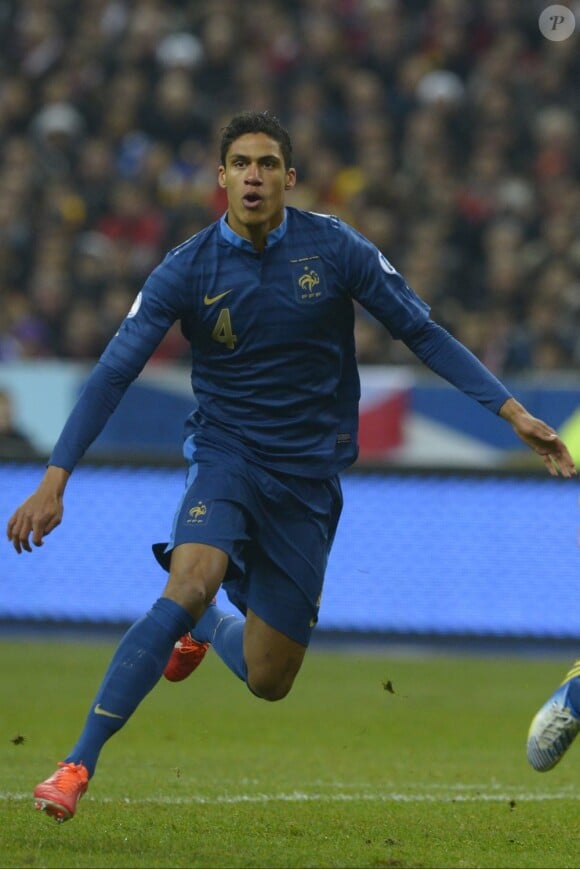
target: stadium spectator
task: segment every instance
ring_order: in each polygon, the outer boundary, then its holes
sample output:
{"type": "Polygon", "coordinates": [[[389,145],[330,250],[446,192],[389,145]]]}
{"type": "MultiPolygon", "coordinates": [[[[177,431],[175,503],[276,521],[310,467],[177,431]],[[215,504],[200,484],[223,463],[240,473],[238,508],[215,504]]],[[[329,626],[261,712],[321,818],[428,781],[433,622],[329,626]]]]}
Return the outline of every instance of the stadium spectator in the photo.
{"type": "Polygon", "coordinates": [[[6,389],[0,387],[0,459],[4,460],[19,459],[39,459],[39,454],[26,433],[17,426],[14,419],[14,407],[11,393],[6,389]]]}
{"type": "MultiPolygon", "coordinates": [[[[52,284],[58,274],[53,266],[46,277],[42,238],[60,226],[64,234],[64,258],[59,267],[65,297],[91,282],[90,296],[97,307],[117,281],[137,286],[145,269],[198,224],[190,219],[195,208],[217,217],[225,207],[223,192],[215,185],[212,149],[224,119],[239,105],[276,112],[293,132],[301,187],[290,200],[315,211],[334,210],[368,232],[367,207],[379,225],[396,215],[396,254],[417,290],[431,299],[446,324],[459,332],[476,311],[484,334],[503,315],[507,353],[497,356],[500,373],[530,371],[532,355],[508,351],[522,331],[533,336],[531,321],[540,281],[559,280],[558,271],[543,271],[551,260],[565,262],[569,270],[568,291],[553,294],[557,320],[580,330],[578,307],[572,298],[579,281],[580,124],[577,82],[580,78],[579,30],[559,44],[544,38],[538,29],[536,5],[524,0],[471,4],[463,0],[271,0],[244,5],[228,0],[193,2],[55,0],[50,5],[21,0],[2,21],[0,65],[0,280],[28,297],[36,315],[43,317],[43,305],[37,306],[39,281],[52,284]],[[119,220],[113,204],[129,185],[157,228],[130,253],[124,247],[135,245],[132,232],[116,248],[107,272],[94,279],[79,274],[92,263],[78,260],[81,238],[119,220]],[[487,246],[488,231],[508,216],[517,220],[519,239],[509,251],[487,246]],[[416,242],[426,219],[443,228],[440,255],[416,242]]],[[[555,330],[552,362],[579,368],[579,339],[571,350],[567,331],[555,330]]],[[[47,355],[60,356],[59,334],[49,318],[47,355]]],[[[393,343],[375,361],[398,362],[398,350],[393,343]]]]}

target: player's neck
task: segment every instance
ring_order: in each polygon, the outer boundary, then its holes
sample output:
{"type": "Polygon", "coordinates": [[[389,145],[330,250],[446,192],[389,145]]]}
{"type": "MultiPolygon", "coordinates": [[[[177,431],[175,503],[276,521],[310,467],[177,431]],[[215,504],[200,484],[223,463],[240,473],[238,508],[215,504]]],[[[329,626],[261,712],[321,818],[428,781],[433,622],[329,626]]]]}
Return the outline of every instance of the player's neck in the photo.
{"type": "Polygon", "coordinates": [[[266,248],[269,234],[280,226],[283,221],[284,216],[283,212],[277,219],[265,223],[250,225],[237,221],[234,216],[228,213],[227,218],[228,225],[236,234],[249,241],[257,252],[263,252],[266,248]]]}
{"type": "Polygon", "coordinates": [[[256,251],[263,252],[266,247],[268,234],[270,229],[262,226],[260,227],[246,227],[246,232],[245,237],[249,240],[256,251]]]}

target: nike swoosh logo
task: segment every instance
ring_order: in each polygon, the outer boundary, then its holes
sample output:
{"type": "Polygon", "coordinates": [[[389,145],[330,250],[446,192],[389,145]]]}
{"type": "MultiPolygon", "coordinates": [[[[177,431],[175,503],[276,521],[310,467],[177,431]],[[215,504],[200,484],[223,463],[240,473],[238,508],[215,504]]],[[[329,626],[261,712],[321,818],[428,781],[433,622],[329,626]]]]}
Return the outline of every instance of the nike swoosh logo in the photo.
{"type": "Polygon", "coordinates": [[[210,297],[206,294],[203,299],[204,305],[208,306],[212,305],[220,300],[232,292],[232,288],[228,290],[223,292],[212,297],[210,297]]]}
{"type": "Polygon", "coordinates": [[[107,717],[119,719],[123,719],[124,716],[113,713],[106,710],[101,707],[98,702],[94,708],[94,714],[101,715],[107,717]]]}

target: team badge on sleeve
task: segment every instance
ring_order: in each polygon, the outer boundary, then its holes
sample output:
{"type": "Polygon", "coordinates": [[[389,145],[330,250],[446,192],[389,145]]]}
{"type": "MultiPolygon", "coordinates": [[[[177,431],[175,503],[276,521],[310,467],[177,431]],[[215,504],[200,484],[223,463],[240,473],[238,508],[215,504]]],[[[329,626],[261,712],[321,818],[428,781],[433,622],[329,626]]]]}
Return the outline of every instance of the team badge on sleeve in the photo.
{"type": "Polygon", "coordinates": [[[140,291],[136,297],[127,315],[128,319],[134,317],[138,312],[140,308],[142,299],[142,292],[140,291]]]}
{"type": "Polygon", "coordinates": [[[388,274],[395,274],[396,270],[387,259],[382,252],[379,251],[379,262],[382,269],[388,274]]]}

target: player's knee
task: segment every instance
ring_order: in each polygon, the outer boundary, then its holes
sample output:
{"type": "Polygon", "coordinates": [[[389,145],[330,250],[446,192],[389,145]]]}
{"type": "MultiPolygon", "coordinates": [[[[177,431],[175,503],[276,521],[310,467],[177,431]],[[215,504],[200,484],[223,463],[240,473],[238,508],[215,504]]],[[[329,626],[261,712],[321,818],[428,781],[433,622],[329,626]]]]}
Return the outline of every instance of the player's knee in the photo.
{"type": "Polygon", "coordinates": [[[199,619],[217,591],[227,568],[228,558],[226,553],[212,546],[197,544],[180,544],[172,552],[169,578],[163,594],[172,599],[188,610],[195,619],[199,619]]]}
{"type": "Polygon", "coordinates": [[[199,618],[211,600],[211,595],[204,577],[192,571],[179,570],[172,571],[163,594],[178,603],[190,612],[194,617],[199,618]]]}
{"type": "Polygon", "coordinates": [[[202,587],[190,584],[186,584],[179,586],[174,586],[165,590],[164,595],[177,603],[185,609],[197,620],[202,616],[209,602],[205,591],[202,587]]]}
{"type": "Polygon", "coordinates": [[[248,687],[253,694],[261,699],[272,702],[284,699],[290,691],[293,685],[296,673],[287,671],[281,672],[275,669],[265,668],[256,668],[248,670],[247,683],[248,687]]]}

